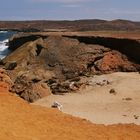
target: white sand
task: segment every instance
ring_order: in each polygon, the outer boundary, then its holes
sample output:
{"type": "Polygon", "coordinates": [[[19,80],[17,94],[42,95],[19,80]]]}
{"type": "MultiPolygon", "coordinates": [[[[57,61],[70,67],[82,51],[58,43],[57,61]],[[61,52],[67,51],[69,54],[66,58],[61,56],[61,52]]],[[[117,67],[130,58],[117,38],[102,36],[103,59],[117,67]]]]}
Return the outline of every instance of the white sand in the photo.
{"type": "Polygon", "coordinates": [[[98,124],[104,124],[109,125],[107,124],[126,123],[132,123],[139,124],[140,126],[140,74],[138,73],[122,73],[118,72],[120,73],[107,74],[109,75],[96,76],[96,79],[107,79],[112,82],[108,85],[100,86],[94,85],[88,86],[84,89],[76,93],[72,93],[64,95],[51,95],[40,100],[39,100],[33,104],[35,104],[48,107],[51,107],[54,101],[57,101],[63,105],[63,107],[62,112],[83,118],[84,118],[98,124]],[[116,92],[116,95],[112,94],[111,95],[109,91],[113,88],[114,88],[116,92]],[[125,98],[129,98],[133,100],[125,100],[125,98]]]}

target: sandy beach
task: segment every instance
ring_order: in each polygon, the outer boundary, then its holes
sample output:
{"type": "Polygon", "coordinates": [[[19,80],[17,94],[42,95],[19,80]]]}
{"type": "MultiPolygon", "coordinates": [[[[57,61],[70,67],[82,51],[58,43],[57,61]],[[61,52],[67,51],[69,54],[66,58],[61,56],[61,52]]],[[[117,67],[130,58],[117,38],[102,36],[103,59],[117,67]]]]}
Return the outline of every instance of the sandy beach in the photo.
{"type": "Polygon", "coordinates": [[[86,86],[86,88],[82,89],[79,91],[75,93],[69,93],[65,95],[51,95],[42,99],[41,99],[34,103],[35,104],[48,107],[52,107],[51,106],[55,100],[63,105],[62,112],[83,118],[84,118],[94,123],[99,124],[106,124],[104,125],[123,123],[134,123],[140,125],[140,117],[139,119],[140,113],[140,74],[138,73],[124,73],[118,72],[116,73],[103,75],[99,76],[95,76],[89,79],[89,81],[90,85],[86,86]],[[102,85],[98,85],[93,82],[96,81],[102,81],[102,80],[106,81],[105,80],[109,81],[109,84],[102,85]],[[110,92],[111,89],[114,89],[115,92],[111,93],[110,92]]]}

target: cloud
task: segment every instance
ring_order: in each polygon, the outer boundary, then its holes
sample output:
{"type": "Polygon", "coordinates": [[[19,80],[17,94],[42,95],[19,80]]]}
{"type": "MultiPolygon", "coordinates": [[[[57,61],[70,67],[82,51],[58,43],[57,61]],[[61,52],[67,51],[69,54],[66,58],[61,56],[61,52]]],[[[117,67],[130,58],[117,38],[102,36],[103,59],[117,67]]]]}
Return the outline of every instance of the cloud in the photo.
{"type": "Polygon", "coordinates": [[[34,2],[39,2],[39,3],[41,2],[45,3],[49,2],[54,3],[64,3],[69,4],[74,3],[78,3],[92,1],[90,0],[30,0],[34,2]]]}
{"type": "Polygon", "coordinates": [[[65,3],[61,5],[61,7],[66,8],[80,8],[84,6],[82,4],[72,3],[67,4],[69,3],[65,4],[67,3],[65,3]]]}

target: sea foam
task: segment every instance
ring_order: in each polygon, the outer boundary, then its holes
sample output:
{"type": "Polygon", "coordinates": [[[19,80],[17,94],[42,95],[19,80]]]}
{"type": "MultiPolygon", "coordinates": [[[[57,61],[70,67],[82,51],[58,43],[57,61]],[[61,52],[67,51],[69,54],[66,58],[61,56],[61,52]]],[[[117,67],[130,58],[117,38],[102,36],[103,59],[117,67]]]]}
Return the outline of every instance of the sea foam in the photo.
{"type": "Polygon", "coordinates": [[[0,59],[1,59],[5,58],[10,51],[8,49],[9,46],[7,45],[9,40],[8,39],[4,39],[6,40],[0,41],[0,59]]]}
{"type": "Polygon", "coordinates": [[[2,59],[6,57],[10,52],[10,50],[8,49],[9,45],[8,47],[9,38],[17,32],[9,31],[0,31],[0,59],[2,59]]]}
{"type": "Polygon", "coordinates": [[[9,31],[0,31],[0,33],[7,33],[9,31]]]}

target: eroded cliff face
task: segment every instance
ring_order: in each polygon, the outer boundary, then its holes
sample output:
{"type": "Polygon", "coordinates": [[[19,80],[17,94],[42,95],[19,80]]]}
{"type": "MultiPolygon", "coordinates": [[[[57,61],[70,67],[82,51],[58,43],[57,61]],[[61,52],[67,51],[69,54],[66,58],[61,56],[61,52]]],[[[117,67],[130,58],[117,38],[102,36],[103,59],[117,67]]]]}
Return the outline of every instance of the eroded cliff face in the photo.
{"type": "MultiPolygon", "coordinates": [[[[111,37],[93,36],[85,36],[75,35],[77,36],[71,35],[62,35],[62,37],[64,37],[76,39],[81,43],[89,44],[100,45],[111,49],[116,50],[126,55],[129,59],[134,60],[134,61],[139,63],[140,61],[139,53],[140,49],[140,43],[139,39],[133,39],[127,38],[111,37]]],[[[40,38],[44,39],[48,39],[46,38],[50,35],[40,34],[20,34],[22,35],[17,35],[10,39],[9,44],[9,49],[13,51],[21,46],[27,42],[32,41],[34,41],[40,38]]]]}
{"type": "Polygon", "coordinates": [[[39,35],[31,35],[24,33],[25,34],[21,34],[23,33],[15,35],[11,38],[10,38],[9,42],[8,46],[9,44],[9,50],[13,51],[20,47],[27,42],[32,41],[34,41],[40,38],[44,38],[42,39],[47,38],[47,36],[39,35]]]}
{"type": "Polygon", "coordinates": [[[107,47],[111,49],[116,50],[126,55],[130,60],[134,60],[136,62],[140,63],[140,59],[139,55],[140,49],[140,41],[138,40],[123,38],[117,38],[107,37],[91,36],[93,37],[89,36],[71,36],[69,37],[74,38],[78,40],[80,41],[78,42],[82,42],[86,44],[96,44],[101,45],[105,47],[107,47]]]}
{"type": "Polygon", "coordinates": [[[48,85],[51,89],[52,93],[57,94],[63,94],[69,91],[73,91],[78,89],[83,84],[80,79],[80,77],[85,76],[91,76],[89,75],[108,73],[120,71],[129,72],[134,72],[140,70],[139,60],[140,60],[138,55],[140,47],[139,41],[136,40],[126,39],[99,37],[77,36],[43,36],[44,37],[32,35],[30,41],[30,37],[24,40],[24,37],[18,38],[16,43],[20,42],[20,45],[15,43],[16,39],[11,40],[10,47],[13,51],[10,55],[6,57],[3,61],[5,65],[15,62],[16,64],[13,70],[8,70],[15,84],[12,88],[12,91],[15,92],[25,99],[32,102],[48,94],[48,85]],[[36,84],[43,88],[42,91],[44,92],[34,92],[35,86],[36,84]],[[35,38],[40,38],[36,40],[35,38]],[[33,37],[35,40],[32,40],[33,37]],[[45,92],[46,94],[42,94],[45,92]]]}

